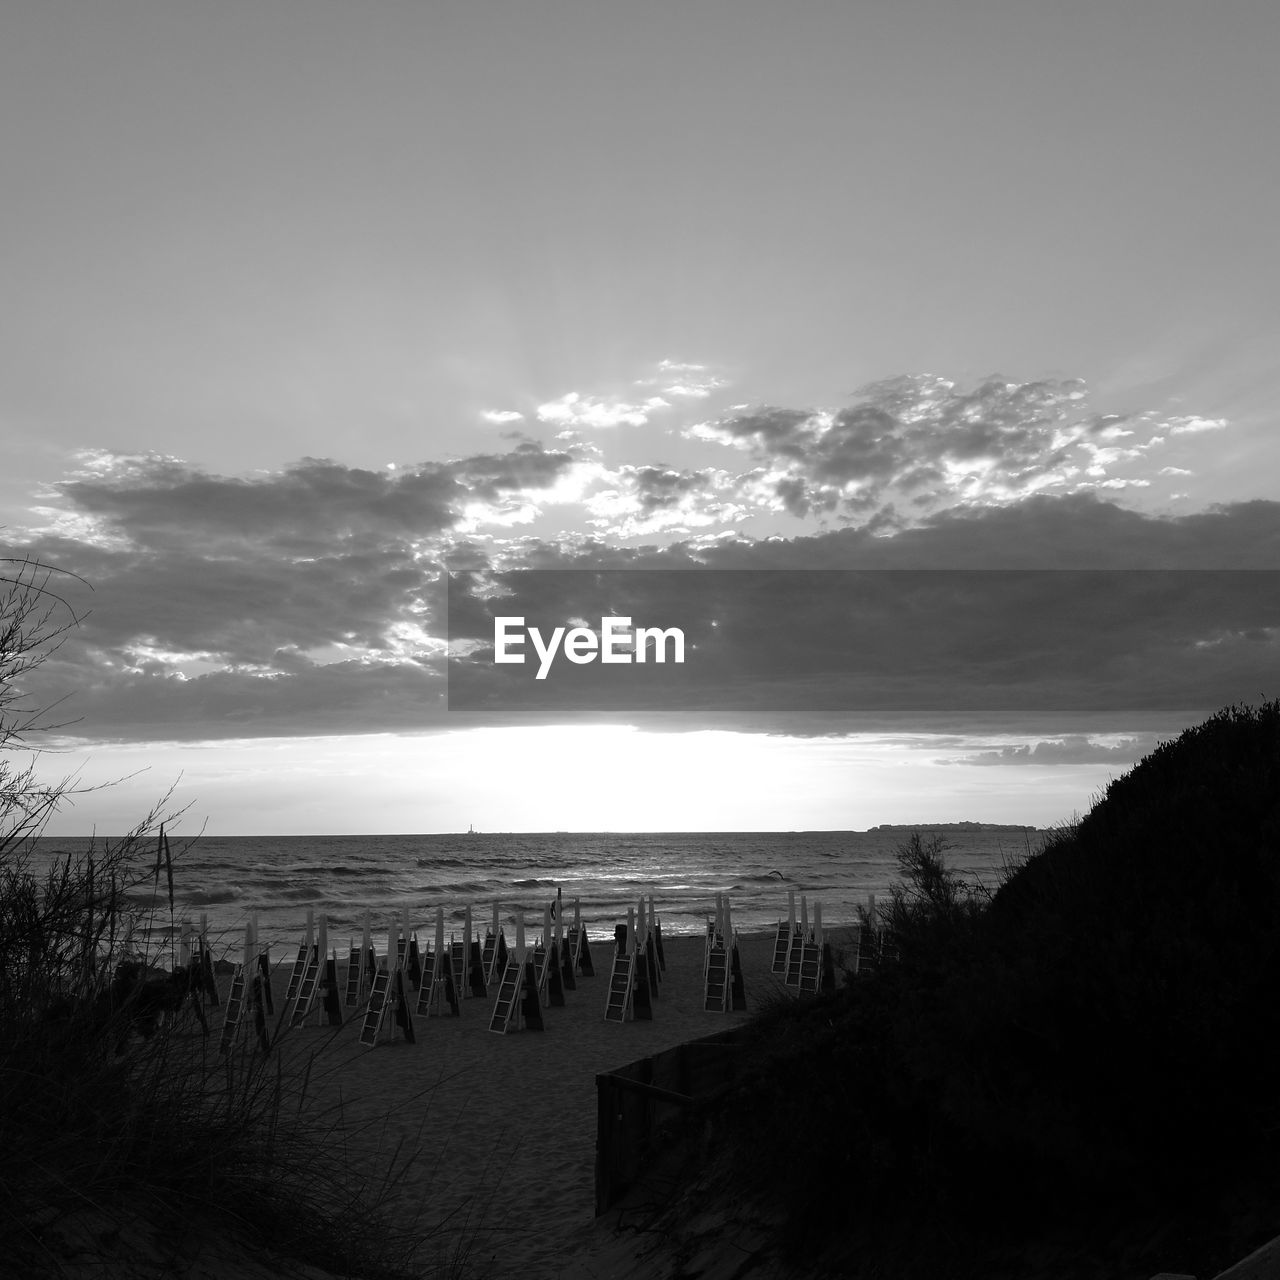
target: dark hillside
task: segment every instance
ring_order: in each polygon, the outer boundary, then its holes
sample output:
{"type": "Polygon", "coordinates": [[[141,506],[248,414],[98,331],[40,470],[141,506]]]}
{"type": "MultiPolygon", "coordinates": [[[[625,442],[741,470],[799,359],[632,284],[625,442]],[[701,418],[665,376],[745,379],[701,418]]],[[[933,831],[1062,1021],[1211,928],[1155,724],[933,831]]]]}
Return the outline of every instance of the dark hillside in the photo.
{"type": "Polygon", "coordinates": [[[830,1000],[776,1009],[755,1024],[761,1050],[716,1129],[730,1148],[775,1149],[793,1177],[758,1179],[757,1190],[783,1202],[794,1247],[820,1248],[848,1274],[935,1274],[943,1261],[953,1274],[1028,1274],[1029,1259],[1049,1247],[1058,1259],[1044,1274],[1150,1274],[1161,1269],[1208,1275],[1280,1225],[1280,1199],[1275,1198],[1280,1140],[1280,702],[1253,709],[1230,708],[1161,747],[1113,784],[1083,820],[1050,838],[989,900],[948,871],[941,841],[913,838],[899,851],[904,878],[887,913],[899,959],[855,978],[830,1000]]]}

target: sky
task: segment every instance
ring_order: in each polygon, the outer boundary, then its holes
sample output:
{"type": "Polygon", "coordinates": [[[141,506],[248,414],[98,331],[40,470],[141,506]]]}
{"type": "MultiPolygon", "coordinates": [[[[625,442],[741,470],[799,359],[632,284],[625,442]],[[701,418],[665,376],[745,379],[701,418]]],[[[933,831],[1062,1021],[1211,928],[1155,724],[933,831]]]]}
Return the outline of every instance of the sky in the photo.
{"type": "Polygon", "coordinates": [[[0,247],[0,553],[50,564],[78,624],[21,690],[31,706],[58,702],[37,768],[85,787],[50,832],[121,831],[167,790],[209,834],[542,830],[863,828],[885,822],[1069,820],[1153,746],[1229,702],[1278,697],[1280,287],[1280,171],[1271,156],[1280,11],[1262,0],[1175,0],[613,3],[191,3],[8,4],[0,16],[0,164],[6,192],[0,247]],[[599,629],[602,601],[576,589],[603,568],[631,575],[606,604],[702,636],[676,686],[641,696],[601,665],[591,703],[504,682],[485,630],[502,608],[599,629]],[[752,570],[790,583],[784,603],[711,590],[720,576],[752,570]]]}

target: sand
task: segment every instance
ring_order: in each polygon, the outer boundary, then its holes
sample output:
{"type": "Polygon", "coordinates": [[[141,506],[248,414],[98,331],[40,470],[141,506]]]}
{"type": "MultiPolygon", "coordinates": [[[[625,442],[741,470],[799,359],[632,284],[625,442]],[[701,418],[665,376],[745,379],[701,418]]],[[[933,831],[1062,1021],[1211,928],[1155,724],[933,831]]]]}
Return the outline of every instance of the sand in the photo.
{"type": "MultiPolygon", "coordinates": [[[[395,1195],[404,1212],[420,1210],[423,1224],[436,1231],[431,1250],[445,1257],[462,1251],[476,1274],[515,1270],[531,1280],[581,1273],[582,1250],[599,1246],[601,1231],[593,1228],[595,1194],[596,1076],[665,1049],[739,1024],[782,987],[771,974],[772,937],[757,935],[740,940],[748,1011],[711,1013],[703,1010],[703,940],[689,936],[665,939],[666,967],[650,1020],[604,1021],[611,939],[592,938],[595,977],[579,976],[563,1007],[543,1008],[544,1029],[497,1034],[488,1030],[494,997],[463,999],[458,1016],[415,1016],[416,1043],[407,1043],[399,1029],[372,1048],[359,1045],[360,1017],[344,1008],[345,1025],[334,1033],[316,1020],[291,1032],[282,1052],[316,1051],[311,1096],[298,1121],[323,1126],[325,1110],[340,1096],[349,1130],[357,1130],[347,1155],[335,1149],[332,1175],[342,1179],[357,1158],[385,1162],[398,1147],[414,1161],[396,1180],[395,1195]]],[[[283,995],[288,970],[281,964],[273,979],[278,998],[283,995]]]]}

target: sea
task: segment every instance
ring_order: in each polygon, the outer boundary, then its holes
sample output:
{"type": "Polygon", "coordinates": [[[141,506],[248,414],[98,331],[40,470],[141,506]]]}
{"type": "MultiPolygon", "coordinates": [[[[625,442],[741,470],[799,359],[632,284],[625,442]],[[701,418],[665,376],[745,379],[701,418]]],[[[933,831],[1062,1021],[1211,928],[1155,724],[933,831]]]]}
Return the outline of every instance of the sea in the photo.
{"type": "MultiPolygon", "coordinates": [[[[343,953],[369,923],[380,951],[393,924],[407,918],[411,930],[430,941],[442,912],[447,935],[460,941],[468,908],[479,936],[492,924],[494,909],[509,940],[521,919],[533,938],[541,933],[545,909],[559,899],[570,922],[576,909],[592,937],[609,937],[630,908],[651,900],[665,935],[703,934],[720,895],[728,900],[733,927],[742,932],[771,931],[793,904],[813,921],[819,908],[824,928],[855,923],[870,894],[882,899],[899,879],[898,850],[914,831],[943,839],[947,864],[970,882],[996,888],[1003,874],[1042,847],[1044,833],[1030,828],[961,824],[881,827],[866,831],[672,833],[577,832],[287,836],[172,838],[173,896],[170,904],[167,871],[156,872],[150,848],[139,863],[146,877],[129,891],[128,906],[139,941],[162,947],[188,929],[205,925],[213,952],[238,959],[247,921],[256,917],[258,940],[276,947],[297,947],[311,918],[325,917],[329,945],[343,953]]],[[[33,867],[83,857],[89,841],[50,837],[39,840],[33,867]]]]}

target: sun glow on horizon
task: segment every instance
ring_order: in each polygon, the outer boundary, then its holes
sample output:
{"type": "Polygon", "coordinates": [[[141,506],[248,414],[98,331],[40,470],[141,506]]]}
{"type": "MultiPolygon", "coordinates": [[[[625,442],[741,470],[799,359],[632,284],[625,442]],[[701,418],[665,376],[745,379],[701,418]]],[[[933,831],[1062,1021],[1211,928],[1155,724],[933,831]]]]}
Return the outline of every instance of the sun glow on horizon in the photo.
{"type": "Polygon", "coordinates": [[[474,728],[410,735],[391,734],[78,746],[40,759],[41,772],[60,777],[76,769],[82,787],[106,787],[83,795],[54,820],[48,835],[128,830],[172,784],[174,807],[188,806],[180,831],[212,835],[398,834],[461,831],[671,831],[857,829],[892,822],[996,821],[1046,826],[1082,811],[1120,766],[1106,763],[1037,762],[1024,746],[1021,768],[975,767],[976,742],[948,734],[806,737],[715,729],[665,733],[626,725],[581,724],[510,728],[474,728]]]}

